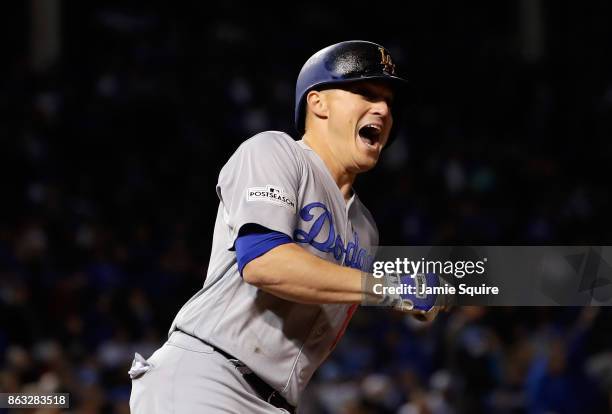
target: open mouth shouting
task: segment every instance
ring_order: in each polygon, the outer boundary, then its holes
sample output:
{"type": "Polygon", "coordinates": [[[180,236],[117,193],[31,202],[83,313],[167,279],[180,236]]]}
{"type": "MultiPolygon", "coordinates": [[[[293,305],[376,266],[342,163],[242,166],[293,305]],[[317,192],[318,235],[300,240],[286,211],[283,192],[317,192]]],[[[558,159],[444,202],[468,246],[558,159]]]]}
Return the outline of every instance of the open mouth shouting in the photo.
{"type": "Polygon", "coordinates": [[[383,142],[383,128],[382,124],[378,123],[369,123],[360,127],[358,132],[360,140],[370,149],[374,150],[378,150],[382,146],[383,142]]]}

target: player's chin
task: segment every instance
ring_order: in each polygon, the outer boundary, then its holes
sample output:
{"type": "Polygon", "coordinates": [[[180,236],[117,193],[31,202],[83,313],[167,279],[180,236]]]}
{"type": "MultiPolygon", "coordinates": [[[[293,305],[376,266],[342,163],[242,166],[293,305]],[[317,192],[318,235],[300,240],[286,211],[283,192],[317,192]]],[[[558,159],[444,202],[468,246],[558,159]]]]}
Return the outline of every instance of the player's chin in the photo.
{"type": "Polygon", "coordinates": [[[379,159],[378,154],[369,154],[359,153],[354,159],[356,165],[359,172],[365,172],[373,169],[376,165],[379,159]]]}

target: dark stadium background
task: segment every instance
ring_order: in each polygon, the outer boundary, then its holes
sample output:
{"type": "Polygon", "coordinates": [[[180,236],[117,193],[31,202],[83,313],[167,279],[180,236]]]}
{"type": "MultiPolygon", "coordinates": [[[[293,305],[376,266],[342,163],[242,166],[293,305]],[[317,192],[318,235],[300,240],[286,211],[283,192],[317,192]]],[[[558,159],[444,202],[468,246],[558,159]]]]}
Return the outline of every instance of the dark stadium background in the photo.
{"type": "MultiPolygon", "coordinates": [[[[70,391],[73,413],[127,413],[130,387],[127,372],[134,350],[147,356],[162,343],[175,312],[201,286],[206,270],[217,203],[215,188],[219,168],[243,140],[267,128],[292,132],[294,82],[303,61],[321,47],[343,40],[366,39],[386,45],[413,90],[399,139],[385,154],[377,169],[357,180],[356,189],[377,220],[383,244],[609,244],[612,240],[610,170],[612,153],[612,2],[532,0],[483,2],[291,2],[278,6],[255,2],[161,2],[141,3],[34,0],[2,4],[0,87],[0,185],[0,392],[70,391]]],[[[457,307],[426,327],[394,313],[365,309],[357,313],[343,341],[313,380],[302,408],[302,413],[612,413],[612,311],[608,308],[495,308],[457,307]]]]}

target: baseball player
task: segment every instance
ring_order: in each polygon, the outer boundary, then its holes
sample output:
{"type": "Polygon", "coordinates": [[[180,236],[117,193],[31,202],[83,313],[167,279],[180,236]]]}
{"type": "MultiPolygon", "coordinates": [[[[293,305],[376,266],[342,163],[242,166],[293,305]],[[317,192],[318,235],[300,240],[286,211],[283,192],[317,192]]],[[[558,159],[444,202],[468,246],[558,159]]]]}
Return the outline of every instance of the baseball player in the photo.
{"type": "MultiPolygon", "coordinates": [[[[361,281],[372,261],[378,235],[375,222],[352,188],[356,176],[375,166],[392,133],[394,101],[403,85],[389,52],[380,45],[365,41],[347,41],[327,47],[313,55],[304,65],[296,81],[295,123],[303,139],[296,141],[283,132],[269,131],[258,134],[242,143],[220,172],[216,189],[219,200],[209,267],[204,285],[179,311],[170,328],[168,341],[146,361],[137,354],[130,371],[132,380],[131,411],[137,414],[174,413],[267,413],[294,412],[303,391],[313,374],[340,340],[358,304],[369,294],[361,281]]],[[[415,310],[428,315],[436,313],[432,302],[415,310]]],[[[391,302],[403,310],[410,298],[391,302]]]]}

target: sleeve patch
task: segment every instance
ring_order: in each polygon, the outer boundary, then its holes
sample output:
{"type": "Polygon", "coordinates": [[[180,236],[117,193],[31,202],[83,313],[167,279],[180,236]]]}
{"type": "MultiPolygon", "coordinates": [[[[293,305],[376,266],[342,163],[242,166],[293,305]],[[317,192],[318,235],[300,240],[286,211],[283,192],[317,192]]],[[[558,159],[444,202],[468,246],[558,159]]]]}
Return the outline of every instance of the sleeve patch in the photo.
{"type": "Polygon", "coordinates": [[[264,187],[251,187],[247,189],[247,202],[263,201],[290,209],[294,214],[296,211],[296,202],[294,198],[280,187],[271,185],[268,185],[264,187]]]}

